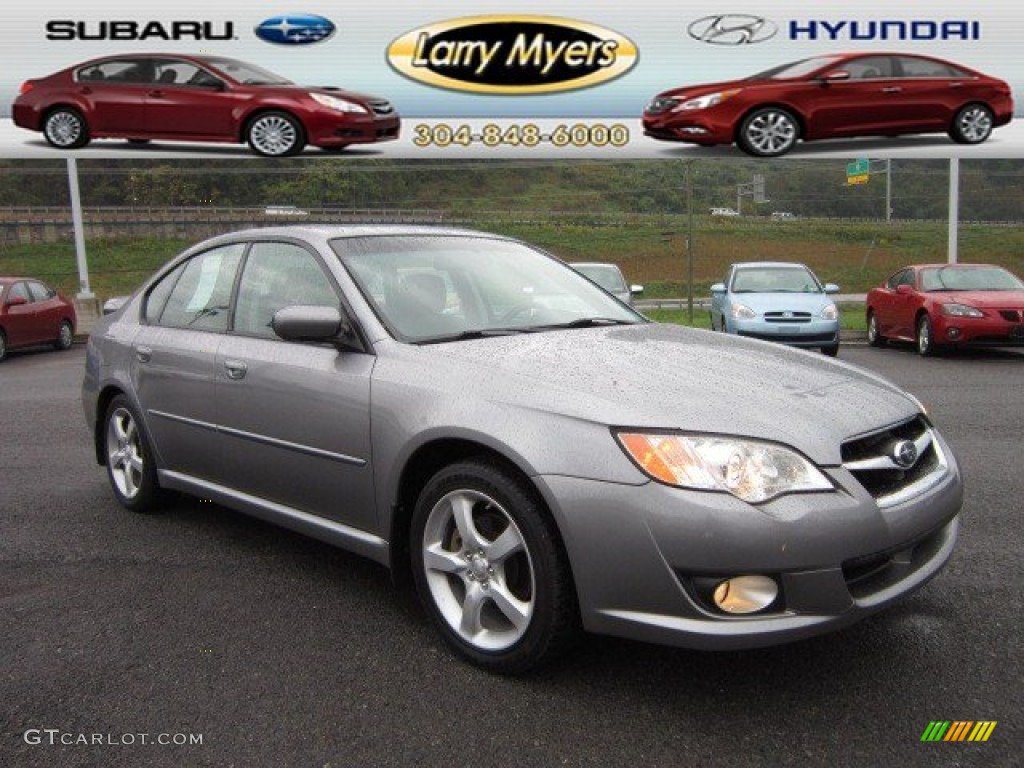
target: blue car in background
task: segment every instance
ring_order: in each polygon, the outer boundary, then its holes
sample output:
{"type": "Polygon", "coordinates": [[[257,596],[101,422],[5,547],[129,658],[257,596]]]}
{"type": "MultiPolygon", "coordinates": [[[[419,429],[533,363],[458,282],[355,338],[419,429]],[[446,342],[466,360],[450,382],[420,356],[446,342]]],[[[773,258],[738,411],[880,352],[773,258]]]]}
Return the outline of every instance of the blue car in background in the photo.
{"type": "Polygon", "coordinates": [[[827,355],[836,356],[840,340],[838,308],[829,296],[839,292],[839,286],[832,284],[822,284],[810,269],[802,264],[783,262],[748,262],[731,265],[724,282],[711,285],[711,325],[714,330],[802,347],[819,348],[827,355]]]}

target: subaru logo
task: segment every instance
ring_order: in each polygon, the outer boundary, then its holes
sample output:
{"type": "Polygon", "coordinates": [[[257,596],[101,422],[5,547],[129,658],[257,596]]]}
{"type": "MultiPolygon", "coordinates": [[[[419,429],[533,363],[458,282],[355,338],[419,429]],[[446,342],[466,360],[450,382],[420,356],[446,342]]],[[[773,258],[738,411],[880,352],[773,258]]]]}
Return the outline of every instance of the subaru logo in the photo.
{"type": "Polygon", "coordinates": [[[337,29],[330,20],[320,16],[309,14],[290,14],[272,17],[260,23],[254,30],[256,36],[266,42],[284,45],[303,45],[321,42],[331,37],[337,29]]]}
{"type": "Polygon", "coordinates": [[[701,18],[691,23],[687,30],[692,39],[711,44],[736,46],[763,42],[775,36],[779,29],[774,22],[763,17],[747,14],[720,14],[701,18]]]}
{"type": "Polygon", "coordinates": [[[914,443],[908,440],[904,440],[895,444],[892,453],[892,459],[897,466],[904,468],[910,468],[915,464],[918,458],[918,452],[914,443]]]}

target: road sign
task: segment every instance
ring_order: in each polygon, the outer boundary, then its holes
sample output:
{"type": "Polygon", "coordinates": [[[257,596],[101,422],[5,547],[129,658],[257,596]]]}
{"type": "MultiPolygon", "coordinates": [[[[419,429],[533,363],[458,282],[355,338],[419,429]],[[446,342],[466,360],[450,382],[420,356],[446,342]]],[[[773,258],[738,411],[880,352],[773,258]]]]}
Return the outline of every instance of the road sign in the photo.
{"type": "Polygon", "coordinates": [[[855,160],[847,165],[847,184],[862,184],[869,182],[870,170],[870,160],[865,158],[855,160]]]}
{"type": "Polygon", "coordinates": [[[847,176],[847,185],[865,184],[869,182],[869,174],[863,174],[861,175],[847,176]]]}

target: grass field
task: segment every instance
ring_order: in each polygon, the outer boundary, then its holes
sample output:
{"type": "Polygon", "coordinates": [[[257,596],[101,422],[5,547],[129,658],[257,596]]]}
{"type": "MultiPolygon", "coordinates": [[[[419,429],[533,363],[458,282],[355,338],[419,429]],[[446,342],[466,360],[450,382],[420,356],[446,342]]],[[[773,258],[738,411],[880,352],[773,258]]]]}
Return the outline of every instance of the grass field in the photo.
{"type": "MultiPolygon", "coordinates": [[[[945,261],[947,231],[944,222],[881,222],[802,219],[778,223],[761,218],[728,219],[700,215],[695,218],[693,274],[695,296],[707,296],[709,286],[723,278],[728,265],[736,261],[768,259],[805,262],[825,281],[838,283],[845,293],[866,292],[898,268],[912,262],[945,261]]],[[[581,216],[530,221],[491,218],[469,222],[476,228],[517,236],[543,247],[567,261],[590,260],[619,263],[630,282],[645,284],[645,298],[679,297],[687,293],[686,218],[682,216],[581,216]]],[[[102,298],[130,292],[162,263],[192,243],[175,239],[137,238],[87,241],[88,257],[93,290],[102,298]]],[[[55,284],[66,292],[77,293],[78,283],[73,244],[67,241],[54,244],[0,245],[0,274],[30,274],[55,284]]],[[[1019,274],[1024,273],[1024,226],[962,225],[960,231],[960,261],[998,263],[1019,274]]]]}

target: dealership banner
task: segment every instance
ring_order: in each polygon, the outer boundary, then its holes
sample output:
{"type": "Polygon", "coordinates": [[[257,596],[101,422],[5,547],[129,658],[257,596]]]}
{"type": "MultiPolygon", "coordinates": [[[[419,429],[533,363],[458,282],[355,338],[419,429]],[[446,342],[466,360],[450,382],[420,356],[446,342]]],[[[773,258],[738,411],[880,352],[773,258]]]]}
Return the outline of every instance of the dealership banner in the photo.
{"type": "Polygon", "coordinates": [[[0,157],[53,157],[72,151],[91,157],[292,155],[313,147],[384,157],[687,157],[800,154],[993,157],[1024,156],[1024,131],[1013,120],[1024,102],[1024,51],[1020,45],[1021,11],[1007,4],[934,2],[722,2],[530,2],[392,2],[356,5],[322,2],[129,3],[119,0],[89,4],[43,1],[11,8],[0,32],[0,157]]]}

